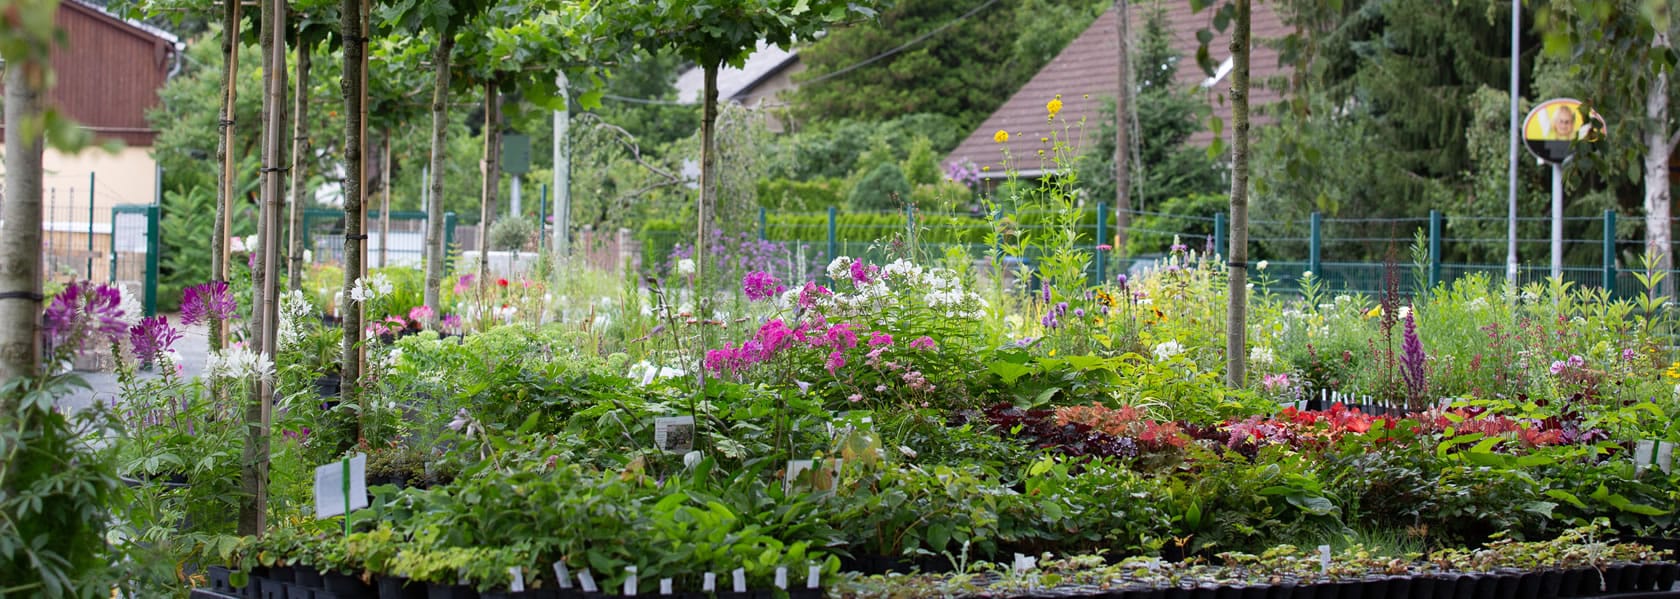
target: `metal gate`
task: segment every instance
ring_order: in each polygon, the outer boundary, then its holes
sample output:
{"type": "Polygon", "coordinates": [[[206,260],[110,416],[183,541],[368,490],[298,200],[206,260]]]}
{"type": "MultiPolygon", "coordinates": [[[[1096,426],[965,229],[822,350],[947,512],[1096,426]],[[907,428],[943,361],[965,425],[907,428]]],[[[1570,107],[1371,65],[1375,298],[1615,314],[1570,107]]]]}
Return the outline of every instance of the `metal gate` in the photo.
{"type": "MultiPolygon", "coordinates": [[[[368,211],[363,231],[368,235],[366,244],[369,267],[392,266],[422,267],[428,214],[421,211],[392,211],[389,221],[390,229],[381,234],[383,219],[378,211],[368,211]],[[381,263],[381,245],[389,242],[389,248],[384,253],[385,262],[381,263]]],[[[344,212],[340,210],[311,208],[305,210],[302,220],[303,244],[311,253],[312,262],[316,264],[344,263],[344,212]]],[[[457,219],[454,212],[445,212],[444,219],[445,248],[454,248],[457,219]]]]}
{"type": "Polygon", "coordinates": [[[126,285],[131,289],[140,289],[145,316],[155,316],[157,308],[157,290],[160,240],[159,229],[160,206],[154,205],[119,205],[112,208],[110,244],[110,283],[126,285]]]}

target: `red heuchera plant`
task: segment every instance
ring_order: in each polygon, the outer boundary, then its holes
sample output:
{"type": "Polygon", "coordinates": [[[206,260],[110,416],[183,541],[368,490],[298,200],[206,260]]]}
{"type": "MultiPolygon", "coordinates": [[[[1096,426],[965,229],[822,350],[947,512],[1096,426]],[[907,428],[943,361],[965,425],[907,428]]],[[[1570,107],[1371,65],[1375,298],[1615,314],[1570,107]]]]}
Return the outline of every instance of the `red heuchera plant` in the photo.
{"type": "Polygon", "coordinates": [[[1141,411],[1131,406],[1112,408],[1100,405],[1060,407],[1056,409],[1056,421],[1063,426],[1076,423],[1088,426],[1092,429],[1117,437],[1134,438],[1144,450],[1156,451],[1183,447],[1186,441],[1177,423],[1153,421],[1143,417],[1141,411]]]}

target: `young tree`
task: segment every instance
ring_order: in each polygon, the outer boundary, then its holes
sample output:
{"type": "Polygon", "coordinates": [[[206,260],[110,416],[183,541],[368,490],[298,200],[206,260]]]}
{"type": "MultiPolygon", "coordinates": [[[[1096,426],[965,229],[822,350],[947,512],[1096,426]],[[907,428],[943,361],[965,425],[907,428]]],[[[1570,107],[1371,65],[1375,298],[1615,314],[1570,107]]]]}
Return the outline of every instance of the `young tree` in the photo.
{"type": "MultiPolygon", "coordinates": [[[[349,292],[363,276],[365,271],[364,243],[366,239],[365,228],[364,186],[365,160],[366,81],[368,37],[366,18],[369,0],[342,0],[340,7],[340,38],[342,42],[342,99],[346,116],[344,135],[344,243],[345,261],[343,285],[345,299],[342,320],[343,333],[341,370],[342,374],[341,400],[344,405],[359,405],[358,414],[366,414],[366,404],[361,402],[361,348],[364,330],[361,303],[351,302],[349,292]]],[[[357,438],[361,438],[362,430],[358,423],[357,438]]]]}
{"type": "MultiPolygon", "coordinates": [[[[621,32],[653,53],[668,48],[703,69],[700,179],[695,238],[696,288],[706,289],[704,277],[705,247],[716,198],[717,175],[716,170],[717,73],[724,64],[739,66],[760,41],[785,46],[797,38],[805,38],[836,24],[875,16],[879,8],[892,4],[891,0],[653,0],[645,2],[610,3],[603,7],[607,21],[621,25],[621,32]]],[[[708,302],[702,297],[700,308],[705,315],[708,302]]]]}
{"type": "MultiPolygon", "coordinates": [[[[1537,7],[1536,22],[1544,32],[1546,54],[1570,61],[1570,72],[1588,83],[1583,87],[1588,105],[1613,121],[1621,120],[1631,125],[1632,133],[1618,132],[1614,126],[1606,139],[1609,149],[1589,158],[1628,165],[1621,172],[1642,169],[1647,248],[1658,253],[1661,271],[1673,270],[1673,241],[1669,159],[1680,138],[1680,126],[1672,122],[1671,74],[1677,61],[1672,42],[1674,33],[1673,2],[1666,0],[1568,0],[1537,7]]],[[[1673,295],[1671,276],[1659,293],[1673,295]]]]}
{"type": "MultiPolygon", "coordinates": [[[[1251,0],[1227,0],[1214,15],[1214,26],[1223,31],[1228,23],[1232,25],[1229,49],[1233,65],[1230,98],[1232,110],[1231,189],[1229,196],[1230,229],[1227,256],[1228,272],[1227,340],[1226,347],[1227,385],[1234,388],[1244,386],[1247,351],[1246,346],[1248,226],[1249,144],[1249,90],[1251,0]]],[[[1198,62],[1211,75],[1214,67],[1207,51],[1207,44],[1213,37],[1205,30],[1197,34],[1203,45],[1198,50],[1198,62]]],[[[1207,7],[1208,0],[1191,0],[1192,7],[1200,11],[1207,7]]]]}

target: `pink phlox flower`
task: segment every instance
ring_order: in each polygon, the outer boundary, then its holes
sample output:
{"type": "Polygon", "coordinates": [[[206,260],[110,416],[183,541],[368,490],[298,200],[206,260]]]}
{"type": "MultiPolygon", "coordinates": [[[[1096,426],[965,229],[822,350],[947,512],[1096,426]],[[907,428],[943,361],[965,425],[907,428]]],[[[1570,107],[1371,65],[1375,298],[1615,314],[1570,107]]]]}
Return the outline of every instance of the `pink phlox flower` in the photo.
{"type": "Polygon", "coordinates": [[[842,351],[832,351],[825,361],[825,369],[832,375],[839,369],[845,366],[846,360],[842,351]]]}
{"type": "Polygon", "coordinates": [[[909,346],[911,349],[920,350],[936,350],[936,342],[930,337],[924,335],[912,341],[909,346]]]}
{"type": "Polygon", "coordinates": [[[810,309],[815,307],[818,297],[832,295],[832,291],[814,282],[809,282],[802,288],[798,298],[798,306],[803,309],[810,309]]]}
{"type": "Polygon", "coordinates": [[[851,263],[850,270],[851,277],[854,284],[859,286],[867,284],[872,281],[879,271],[879,267],[865,264],[862,260],[856,260],[851,263]]]}
{"type": "Polygon", "coordinates": [[[785,290],[785,286],[780,285],[778,280],[772,275],[763,271],[753,271],[744,276],[741,283],[744,292],[749,301],[763,301],[777,296],[785,290]]]}
{"type": "Polygon", "coordinates": [[[434,313],[430,307],[425,305],[420,305],[411,309],[408,313],[408,318],[417,323],[423,323],[431,317],[434,313]]]}
{"type": "Polygon", "coordinates": [[[872,331],[867,344],[872,347],[887,346],[891,346],[894,342],[892,336],[887,333],[879,331],[872,331]]]}
{"type": "Polygon", "coordinates": [[[849,350],[855,348],[858,343],[857,333],[853,330],[852,325],[845,323],[840,323],[830,327],[825,335],[823,345],[837,351],[849,350]]]}

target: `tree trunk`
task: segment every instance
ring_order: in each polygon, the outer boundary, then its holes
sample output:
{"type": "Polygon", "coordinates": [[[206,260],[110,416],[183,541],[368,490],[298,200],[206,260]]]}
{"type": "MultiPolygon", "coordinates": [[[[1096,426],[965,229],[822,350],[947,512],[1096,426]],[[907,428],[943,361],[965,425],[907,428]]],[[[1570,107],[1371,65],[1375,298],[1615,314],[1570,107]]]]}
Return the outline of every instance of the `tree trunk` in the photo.
{"type": "MultiPolygon", "coordinates": [[[[1644,207],[1646,218],[1648,250],[1658,253],[1660,271],[1669,272],[1673,269],[1671,217],[1671,198],[1668,162],[1671,151],[1669,136],[1668,71],[1658,68],[1647,90],[1646,109],[1644,178],[1645,190],[1644,207]]],[[[1652,47],[1665,53],[1670,46],[1669,33],[1658,31],[1652,40],[1652,47]]],[[[1650,291],[1672,298],[1675,288],[1673,276],[1663,278],[1662,285],[1650,291]]]]}
{"type": "MultiPolygon", "coordinates": [[[[240,2],[224,2],[223,41],[224,68],[222,74],[223,102],[220,125],[222,134],[218,140],[217,157],[221,170],[211,244],[211,279],[218,281],[229,281],[230,261],[231,216],[238,163],[233,142],[235,128],[239,40],[239,32],[241,27],[240,2]]],[[[220,350],[227,341],[228,324],[218,319],[211,319],[208,332],[209,346],[212,350],[220,350]]]]}
{"type": "MultiPolygon", "coordinates": [[[[257,254],[254,271],[254,302],[258,306],[253,320],[256,352],[272,361],[276,354],[278,317],[279,235],[285,158],[283,140],[286,133],[286,46],[283,34],[286,20],[286,0],[263,0],[260,37],[263,50],[263,104],[261,196],[258,231],[259,248],[248,248],[257,254]]],[[[245,412],[246,436],[241,464],[242,489],[238,527],[239,534],[262,536],[266,530],[266,520],[270,430],[275,380],[252,380],[253,396],[245,412]]]]}
{"type": "Polygon", "coordinates": [[[442,31],[433,59],[434,73],[434,87],[431,106],[433,119],[431,136],[430,179],[429,203],[427,208],[426,259],[426,283],[423,303],[433,311],[426,325],[433,328],[443,314],[440,293],[448,247],[444,244],[443,204],[448,124],[448,93],[450,81],[450,64],[454,42],[454,30],[442,31]]]}
{"type": "Polygon", "coordinates": [[[488,267],[490,247],[489,232],[497,213],[497,198],[499,190],[500,126],[500,99],[495,80],[486,82],[485,89],[486,108],[483,133],[485,146],[481,168],[483,176],[479,249],[480,249],[479,279],[481,284],[487,281],[489,271],[488,267]]]}
{"type": "Polygon", "coordinates": [[[1247,195],[1249,176],[1249,101],[1251,0],[1234,0],[1236,11],[1230,49],[1233,60],[1232,99],[1233,158],[1229,204],[1230,216],[1230,235],[1227,261],[1229,265],[1226,360],[1227,364],[1227,386],[1238,389],[1245,383],[1246,345],[1248,212],[1247,195]]]}
{"type": "Polygon", "coordinates": [[[303,216],[306,204],[307,184],[306,166],[311,162],[308,134],[308,108],[310,96],[310,77],[312,48],[303,47],[300,33],[297,66],[297,85],[295,99],[293,145],[291,166],[291,199],[289,207],[288,242],[288,290],[300,291],[303,272],[304,245],[303,216]]]}
{"type": "MultiPolygon", "coordinates": [[[[43,147],[41,134],[24,136],[25,121],[39,122],[42,114],[41,98],[46,77],[45,62],[20,59],[4,63],[4,106],[5,142],[4,204],[0,208],[0,381],[38,375],[41,361],[39,325],[42,308],[42,223],[43,147]]],[[[11,395],[0,396],[0,413],[11,418],[17,411],[11,395]]]]}
{"type": "MultiPolygon", "coordinates": [[[[1116,153],[1115,157],[1116,193],[1115,204],[1116,224],[1113,251],[1115,256],[1121,259],[1120,266],[1124,268],[1131,208],[1130,195],[1131,170],[1130,165],[1130,108],[1132,92],[1130,83],[1129,0],[1115,0],[1114,9],[1117,13],[1119,81],[1116,92],[1116,153]]],[[[1098,240],[1099,245],[1110,240],[1098,240]]]]}
{"type": "Polygon", "coordinates": [[[705,284],[706,242],[712,211],[716,205],[716,151],[715,142],[718,98],[717,79],[719,64],[713,63],[704,66],[701,166],[699,184],[699,197],[697,205],[697,224],[694,257],[695,265],[695,290],[700,295],[697,306],[703,319],[709,317],[710,313],[705,311],[708,297],[705,284]]]}
{"type": "MultiPolygon", "coordinates": [[[[365,145],[363,131],[363,74],[366,43],[362,29],[360,0],[341,0],[341,27],[343,43],[343,73],[341,86],[346,115],[344,148],[345,154],[344,200],[345,220],[343,299],[342,304],[342,328],[341,401],[343,405],[358,405],[361,372],[360,351],[363,329],[360,305],[352,301],[349,295],[357,280],[363,276],[363,243],[365,239],[363,201],[365,145]]],[[[357,415],[356,438],[361,440],[363,415],[357,415]]]]}

